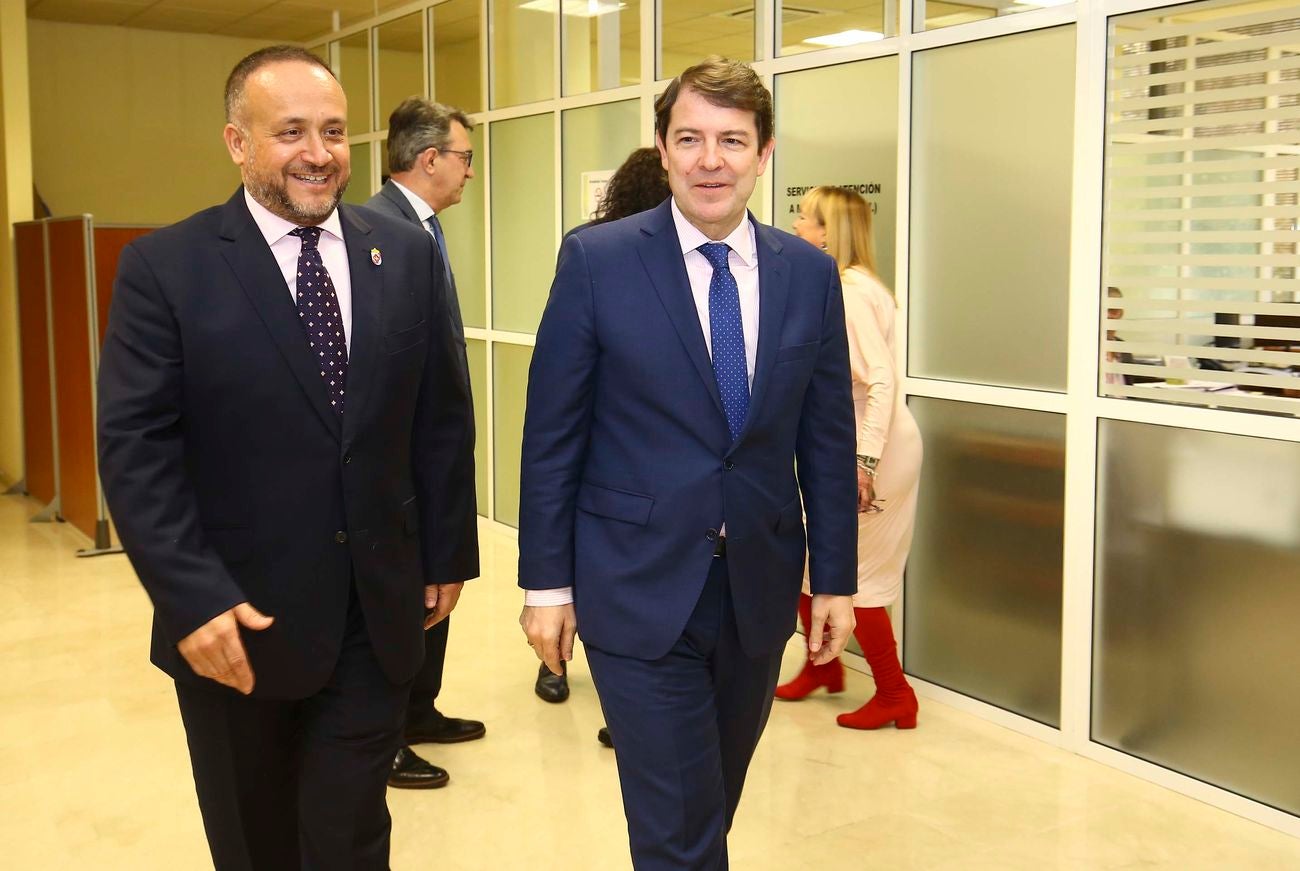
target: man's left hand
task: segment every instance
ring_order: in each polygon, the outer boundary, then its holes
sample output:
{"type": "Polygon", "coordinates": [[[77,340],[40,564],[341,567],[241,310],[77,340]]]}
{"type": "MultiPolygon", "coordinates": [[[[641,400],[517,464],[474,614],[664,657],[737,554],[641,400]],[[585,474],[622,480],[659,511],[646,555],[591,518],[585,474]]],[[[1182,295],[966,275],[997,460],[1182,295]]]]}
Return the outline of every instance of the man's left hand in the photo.
{"type": "Polygon", "coordinates": [[[856,624],[851,596],[815,594],[812,601],[812,618],[807,640],[810,661],[815,665],[823,665],[840,656],[856,624]]]}
{"type": "Polygon", "coordinates": [[[425,586],[425,607],[427,612],[423,628],[428,629],[440,622],[448,616],[456,606],[463,586],[463,582],[449,584],[429,585],[425,586]]]}

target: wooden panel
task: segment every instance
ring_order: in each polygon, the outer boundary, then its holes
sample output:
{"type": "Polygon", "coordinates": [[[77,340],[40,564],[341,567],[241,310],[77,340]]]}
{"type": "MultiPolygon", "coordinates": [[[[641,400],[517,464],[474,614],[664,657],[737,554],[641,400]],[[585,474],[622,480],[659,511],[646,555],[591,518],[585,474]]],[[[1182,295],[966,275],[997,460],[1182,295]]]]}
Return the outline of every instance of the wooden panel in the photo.
{"type": "Polygon", "coordinates": [[[53,314],[53,333],[56,364],[56,402],[58,425],[59,490],[62,517],[93,539],[98,515],[98,500],[94,401],[88,296],[87,247],[89,227],[87,218],[50,220],[48,227],[53,314]]]}
{"type": "Polygon", "coordinates": [[[43,225],[37,221],[14,224],[15,240],[22,396],[23,435],[25,448],[25,481],[28,492],[44,505],[52,502],[58,494],[54,466],[54,435],[50,389],[51,378],[46,305],[43,225]]]}
{"type": "Polygon", "coordinates": [[[106,330],[113,289],[113,285],[122,249],[133,240],[152,231],[153,227],[93,227],[96,306],[98,321],[98,341],[101,348],[106,330]]]}

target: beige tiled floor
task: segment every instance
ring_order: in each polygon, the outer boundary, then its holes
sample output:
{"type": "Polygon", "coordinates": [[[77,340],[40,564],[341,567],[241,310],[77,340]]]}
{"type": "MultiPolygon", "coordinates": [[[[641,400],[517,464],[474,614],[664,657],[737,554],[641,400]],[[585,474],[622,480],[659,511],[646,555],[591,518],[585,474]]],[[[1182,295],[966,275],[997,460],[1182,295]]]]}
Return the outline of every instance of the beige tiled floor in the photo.
{"type": "MultiPolygon", "coordinates": [[[[935,703],[924,701],[919,730],[857,733],[835,727],[833,716],[865,699],[871,681],[854,673],[844,696],[778,705],[754,765],[730,844],[736,871],[830,868],[953,869],[1300,869],[1300,841],[935,703]]],[[[209,867],[172,688],[147,662],[149,605],[123,556],[74,559],[80,540],[64,526],[26,523],[36,506],[19,497],[0,497],[0,867],[8,869],[198,869],[209,867]]],[[[453,747],[425,747],[428,757],[452,771],[452,785],[436,792],[389,792],[394,821],[393,867],[399,871],[628,871],[613,755],[594,741],[601,717],[582,659],[572,669],[573,699],[566,705],[548,706],[530,693],[536,666],[515,623],[520,598],[513,584],[513,543],[489,531],[485,536],[485,577],[467,590],[454,620],[442,709],[487,721],[487,739],[453,747]]]]}

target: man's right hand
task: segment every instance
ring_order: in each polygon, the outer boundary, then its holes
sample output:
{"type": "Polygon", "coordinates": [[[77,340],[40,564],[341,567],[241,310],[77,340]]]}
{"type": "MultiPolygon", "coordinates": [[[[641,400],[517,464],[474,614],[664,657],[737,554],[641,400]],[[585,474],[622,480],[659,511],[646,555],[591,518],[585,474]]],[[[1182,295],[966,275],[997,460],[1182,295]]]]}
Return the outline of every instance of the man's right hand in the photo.
{"type": "Polygon", "coordinates": [[[535,654],[556,675],[562,674],[562,662],[571,661],[577,627],[576,613],[573,603],[563,605],[543,606],[524,606],[519,621],[535,654]]]}
{"type": "Polygon", "coordinates": [[[247,602],[243,602],[217,616],[181,640],[178,645],[178,650],[196,674],[233,688],[246,695],[250,694],[254,686],[255,678],[239,634],[239,626],[255,631],[261,631],[272,625],[274,618],[261,614],[247,602]]]}

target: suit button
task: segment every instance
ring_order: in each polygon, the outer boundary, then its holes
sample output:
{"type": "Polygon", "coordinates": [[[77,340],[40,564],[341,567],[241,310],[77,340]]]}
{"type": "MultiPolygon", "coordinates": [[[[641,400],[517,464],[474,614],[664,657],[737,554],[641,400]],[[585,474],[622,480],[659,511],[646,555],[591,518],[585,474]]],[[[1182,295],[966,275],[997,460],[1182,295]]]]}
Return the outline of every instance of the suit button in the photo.
{"type": "Polygon", "coordinates": [[[337,531],[334,536],[335,541],[340,544],[346,543],[348,539],[347,533],[344,531],[337,531]]]}
{"type": "Polygon", "coordinates": [[[715,529],[709,528],[706,533],[706,539],[711,542],[717,541],[718,536],[718,531],[715,529]]]}
{"type": "Polygon", "coordinates": [[[345,453],[343,457],[343,463],[346,465],[351,463],[352,458],[350,453],[345,453]]]}
{"type": "Polygon", "coordinates": [[[724,462],[724,469],[729,472],[735,468],[735,463],[729,460],[724,462]]]}

